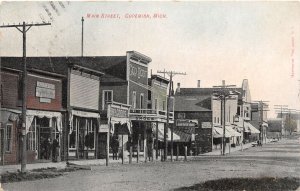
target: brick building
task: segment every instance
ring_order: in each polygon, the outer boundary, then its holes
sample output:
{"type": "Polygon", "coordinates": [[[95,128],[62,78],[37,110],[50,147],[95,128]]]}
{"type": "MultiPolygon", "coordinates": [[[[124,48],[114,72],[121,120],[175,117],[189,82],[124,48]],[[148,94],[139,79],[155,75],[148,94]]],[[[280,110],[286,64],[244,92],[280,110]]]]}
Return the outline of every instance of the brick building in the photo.
{"type": "MultiPolygon", "coordinates": [[[[49,160],[51,155],[50,142],[56,138],[60,141],[61,139],[62,127],[62,76],[54,73],[40,71],[30,67],[27,73],[27,109],[26,113],[27,159],[28,163],[41,159],[49,160]],[[47,140],[49,144],[45,144],[47,140]]],[[[21,114],[22,98],[22,63],[20,59],[1,59],[2,63],[1,68],[1,91],[2,89],[1,102],[1,117],[8,116],[8,119],[1,119],[4,127],[4,145],[6,145],[6,155],[4,155],[4,160],[7,159],[8,164],[18,163],[20,160],[20,125],[18,120],[21,114]],[[12,115],[16,115],[13,118],[12,115]]]]}

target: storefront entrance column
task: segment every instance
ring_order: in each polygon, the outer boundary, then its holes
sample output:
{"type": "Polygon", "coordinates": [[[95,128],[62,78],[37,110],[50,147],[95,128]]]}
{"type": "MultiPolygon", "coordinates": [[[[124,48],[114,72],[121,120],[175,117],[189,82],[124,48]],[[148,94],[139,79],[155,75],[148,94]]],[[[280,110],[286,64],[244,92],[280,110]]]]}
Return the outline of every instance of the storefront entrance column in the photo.
{"type": "Polygon", "coordinates": [[[156,122],[156,160],[158,160],[158,155],[159,147],[158,142],[159,144],[158,139],[158,122],[156,122]]]}
{"type": "Polygon", "coordinates": [[[0,149],[1,163],[2,167],[4,164],[4,147],[5,149],[4,145],[5,141],[4,140],[4,128],[3,130],[0,126],[0,149]]]}

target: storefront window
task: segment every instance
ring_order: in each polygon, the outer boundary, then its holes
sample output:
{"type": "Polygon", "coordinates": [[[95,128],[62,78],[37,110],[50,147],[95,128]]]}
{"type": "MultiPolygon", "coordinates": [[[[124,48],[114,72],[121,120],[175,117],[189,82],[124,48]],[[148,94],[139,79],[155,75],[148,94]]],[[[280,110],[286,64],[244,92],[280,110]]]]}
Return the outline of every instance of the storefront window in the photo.
{"type": "Polygon", "coordinates": [[[107,104],[108,102],[112,102],[113,100],[113,91],[111,90],[107,90],[103,91],[103,106],[104,108],[102,109],[107,109],[107,104]]]}
{"type": "Polygon", "coordinates": [[[6,152],[10,152],[11,151],[12,143],[12,126],[11,124],[7,124],[6,127],[6,141],[5,148],[6,146],[5,150],[6,152]]]}
{"type": "Polygon", "coordinates": [[[87,124],[87,132],[85,136],[85,146],[90,149],[94,149],[95,144],[93,143],[95,142],[94,139],[95,141],[94,134],[94,130],[95,126],[93,125],[96,125],[92,123],[95,122],[91,119],[87,119],[89,120],[86,120],[87,124]]]}

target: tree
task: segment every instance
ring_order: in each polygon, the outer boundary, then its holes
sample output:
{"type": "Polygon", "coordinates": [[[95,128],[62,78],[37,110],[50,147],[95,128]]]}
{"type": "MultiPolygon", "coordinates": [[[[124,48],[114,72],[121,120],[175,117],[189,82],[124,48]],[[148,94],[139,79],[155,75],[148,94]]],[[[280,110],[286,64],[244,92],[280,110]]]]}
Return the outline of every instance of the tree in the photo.
{"type": "Polygon", "coordinates": [[[296,120],[292,119],[289,117],[288,116],[285,120],[285,126],[284,124],[285,130],[286,131],[290,132],[291,135],[292,133],[292,132],[296,131],[297,127],[297,125],[296,120]]]}

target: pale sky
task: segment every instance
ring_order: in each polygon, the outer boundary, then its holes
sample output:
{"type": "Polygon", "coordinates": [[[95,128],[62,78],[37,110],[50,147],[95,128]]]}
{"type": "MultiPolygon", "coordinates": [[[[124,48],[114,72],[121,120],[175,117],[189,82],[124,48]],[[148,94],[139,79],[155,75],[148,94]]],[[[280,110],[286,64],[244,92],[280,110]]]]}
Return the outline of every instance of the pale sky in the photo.
{"type": "MultiPolygon", "coordinates": [[[[85,16],[84,29],[84,56],[93,56],[125,55],[126,51],[133,50],[140,52],[152,58],[150,67],[155,74],[157,70],[171,70],[179,72],[186,72],[187,76],[175,76],[174,85],[180,82],[182,87],[196,87],[197,80],[201,80],[201,87],[210,87],[214,85],[220,85],[223,79],[229,84],[241,85],[243,79],[248,79],[251,92],[252,100],[269,100],[270,108],[269,116],[274,116],[273,105],[278,104],[289,105],[289,108],[300,109],[299,85],[300,39],[300,2],[294,2],[140,2],[63,2],[65,8],[61,7],[58,2],[54,2],[57,12],[51,7],[49,2],[3,2],[0,6],[0,25],[27,22],[41,22],[43,18],[52,22],[52,26],[32,27],[27,33],[27,56],[81,56],[81,17],[85,16]],[[157,19],[151,18],[134,19],[125,18],[125,14],[148,14],[152,16],[156,13],[165,14],[166,18],[157,19]],[[115,19],[87,18],[87,14],[103,14],[119,14],[120,18],[115,19]],[[52,13],[53,21],[49,20],[45,7],[52,13]]],[[[13,28],[0,28],[0,56],[22,56],[22,34],[13,28]]]]}

